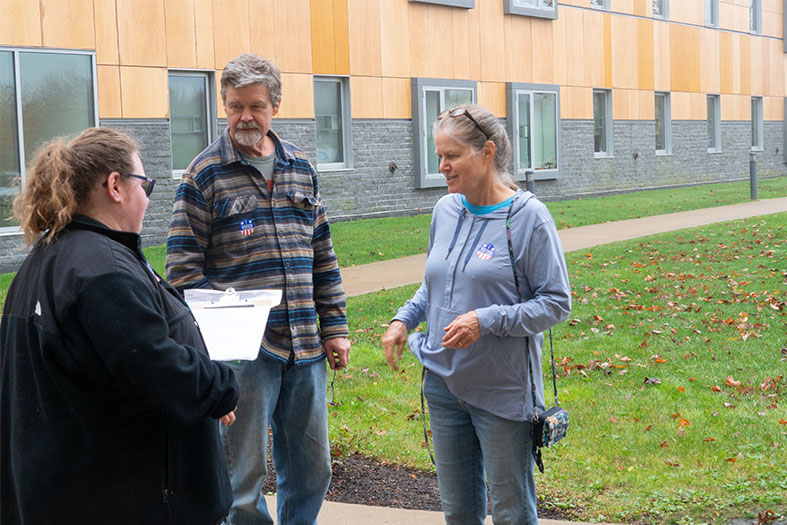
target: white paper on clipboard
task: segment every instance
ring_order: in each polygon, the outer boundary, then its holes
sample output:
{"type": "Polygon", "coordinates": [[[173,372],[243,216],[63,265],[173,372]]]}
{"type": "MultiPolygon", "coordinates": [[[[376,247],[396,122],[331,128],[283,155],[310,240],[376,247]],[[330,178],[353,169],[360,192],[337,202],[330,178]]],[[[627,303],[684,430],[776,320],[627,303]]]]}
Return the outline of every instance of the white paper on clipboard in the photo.
{"type": "Polygon", "coordinates": [[[185,289],[185,298],[199,325],[211,359],[220,361],[239,360],[253,360],[257,358],[262,338],[271,308],[281,303],[281,290],[249,290],[237,291],[229,287],[226,291],[199,289],[185,289]]]}

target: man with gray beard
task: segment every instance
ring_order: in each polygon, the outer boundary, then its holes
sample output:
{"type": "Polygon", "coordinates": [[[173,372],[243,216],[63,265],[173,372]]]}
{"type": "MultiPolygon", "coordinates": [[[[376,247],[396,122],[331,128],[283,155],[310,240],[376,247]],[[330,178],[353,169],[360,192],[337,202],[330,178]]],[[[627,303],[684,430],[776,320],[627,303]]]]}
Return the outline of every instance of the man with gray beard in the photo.
{"type": "Polygon", "coordinates": [[[177,189],[167,244],[167,279],[178,288],[281,289],[282,301],[270,314],[256,360],[231,363],[242,392],[231,432],[222,432],[234,497],[229,524],[273,524],[261,491],[265,476],[269,425],[273,436],[272,456],[277,474],[277,512],[279,525],[315,523],[330,481],[331,467],[327,431],[326,372],[325,359],[333,371],[347,366],[349,350],[345,297],[325,211],[318,190],[316,173],[303,150],[280,138],[270,127],[281,100],[280,70],[271,62],[255,54],[243,54],[228,62],[221,77],[221,91],[228,122],[223,134],[191,162],[177,189]]]}

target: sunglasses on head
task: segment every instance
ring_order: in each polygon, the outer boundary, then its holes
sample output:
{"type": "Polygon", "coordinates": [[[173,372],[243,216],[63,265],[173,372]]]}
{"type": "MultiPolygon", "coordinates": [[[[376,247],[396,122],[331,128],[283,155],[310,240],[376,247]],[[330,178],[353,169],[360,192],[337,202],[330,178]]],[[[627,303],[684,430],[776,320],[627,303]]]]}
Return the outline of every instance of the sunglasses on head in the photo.
{"type": "MultiPolygon", "coordinates": [[[[153,190],[155,185],[156,179],[141,175],[130,173],[124,173],[125,176],[139,179],[143,181],[141,185],[147,197],[149,198],[153,190]]],[[[103,186],[106,187],[107,185],[107,181],[104,181],[103,186]]]]}
{"type": "Polygon", "coordinates": [[[462,107],[449,110],[445,110],[438,115],[438,120],[442,120],[444,117],[448,116],[454,118],[464,115],[473,122],[478,129],[484,134],[487,140],[491,140],[491,137],[469,112],[467,108],[462,107]]]}

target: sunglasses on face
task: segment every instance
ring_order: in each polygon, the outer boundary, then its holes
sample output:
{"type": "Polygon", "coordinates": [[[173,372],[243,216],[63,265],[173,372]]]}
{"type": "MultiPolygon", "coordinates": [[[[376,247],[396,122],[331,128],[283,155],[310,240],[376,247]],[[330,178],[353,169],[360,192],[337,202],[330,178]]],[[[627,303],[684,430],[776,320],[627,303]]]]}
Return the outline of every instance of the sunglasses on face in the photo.
{"type": "MultiPolygon", "coordinates": [[[[147,197],[149,198],[153,190],[155,185],[156,179],[141,175],[130,173],[124,173],[125,176],[139,179],[143,181],[141,185],[147,197]]],[[[103,187],[107,187],[107,181],[104,181],[102,185],[103,187]]]]}
{"type": "Polygon", "coordinates": [[[461,107],[451,110],[445,110],[438,115],[438,120],[442,120],[444,117],[448,116],[454,118],[464,115],[473,122],[478,129],[484,134],[487,140],[491,140],[491,137],[469,112],[467,108],[461,107]]]}

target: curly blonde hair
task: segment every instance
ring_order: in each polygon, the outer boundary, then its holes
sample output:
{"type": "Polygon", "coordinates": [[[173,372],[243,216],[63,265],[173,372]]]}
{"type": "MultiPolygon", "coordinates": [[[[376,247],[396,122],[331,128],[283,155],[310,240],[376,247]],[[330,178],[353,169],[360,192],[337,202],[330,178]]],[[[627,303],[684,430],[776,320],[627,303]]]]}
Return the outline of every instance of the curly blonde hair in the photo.
{"type": "Polygon", "coordinates": [[[77,211],[88,203],[91,191],[101,178],[115,171],[125,174],[132,170],[132,155],[139,150],[136,143],[126,134],[106,128],[89,128],[67,143],[64,139],[57,139],[43,146],[37,153],[26,173],[25,186],[13,202],[14,215],[19,221],[28,247],[39,240],[49,244],[65,228],[77,211]]]}

